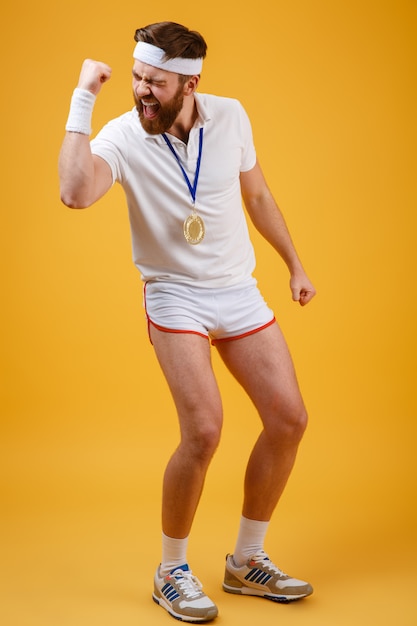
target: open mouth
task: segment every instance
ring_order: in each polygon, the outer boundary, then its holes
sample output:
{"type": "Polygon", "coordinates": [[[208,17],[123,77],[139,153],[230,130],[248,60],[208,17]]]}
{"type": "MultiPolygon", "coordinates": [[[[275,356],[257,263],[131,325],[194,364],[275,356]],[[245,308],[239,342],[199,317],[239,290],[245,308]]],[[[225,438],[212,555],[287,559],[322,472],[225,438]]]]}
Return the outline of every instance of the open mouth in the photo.
{"type": "Polygon", "coordinates": [[[141,99],[141,103],[143,108],[143,114],[146,119],[153,119],[157,116],[160,106],[158,102],[147,102],[141,99]]]}

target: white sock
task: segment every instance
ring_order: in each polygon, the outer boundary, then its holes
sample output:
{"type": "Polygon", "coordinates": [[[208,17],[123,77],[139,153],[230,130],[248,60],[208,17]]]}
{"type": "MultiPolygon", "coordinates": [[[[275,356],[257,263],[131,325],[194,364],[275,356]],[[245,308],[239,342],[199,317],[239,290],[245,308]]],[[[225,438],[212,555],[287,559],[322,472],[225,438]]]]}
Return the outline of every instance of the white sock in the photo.
{"type": "Polygon", "coordinates": [[[245,564],[250,557],[260,550],[263,550],[265,536],[269,525],[269,521],[260,521],[248,519],[243,516],[241,518],[239,532],[233,557],[236,566],[240,567],[245,564]]]}
{"type": "Polygon", "coordinates": [[[165,576],[173,570],[187,563],[187,557],[188,537],[182,539],[172,538],[162,533],[162,559],[160,567],[160,575],[165,576]]]}

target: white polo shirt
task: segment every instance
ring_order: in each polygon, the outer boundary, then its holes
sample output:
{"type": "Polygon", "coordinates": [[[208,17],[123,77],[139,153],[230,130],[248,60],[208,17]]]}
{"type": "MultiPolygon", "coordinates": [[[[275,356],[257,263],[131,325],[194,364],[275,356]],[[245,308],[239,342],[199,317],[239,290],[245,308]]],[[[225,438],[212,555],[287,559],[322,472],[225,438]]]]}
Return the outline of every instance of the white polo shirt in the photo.
{"type": "Polygon", "coordinates": [[[134,263],[140,271],[144,281],[166,281],[195,284],[205,287],[222,287],[235,284],[250,277],[255,267],[255,258],[242,205],[239,174],[254,167],[256,159],[250,122],[242,106],[237,100],[204,94],[195,94],[198,117],[186,144],[172,135],[168,136],[178,155],[192,185],[194,180],[199,148],[199,129],[204,128],[202,155],[195,206],[205,225],[205,235],[200,244],[190,245],[184,237],[183,222],[192,213],[192,198],[178,163],[161,135],[150,135],[142,128],[136,108],[109,122],[91,142],[92,152],[105,160],[110,166],[114,182],[119,182],[125,191],[129,212],[134,263]]]}

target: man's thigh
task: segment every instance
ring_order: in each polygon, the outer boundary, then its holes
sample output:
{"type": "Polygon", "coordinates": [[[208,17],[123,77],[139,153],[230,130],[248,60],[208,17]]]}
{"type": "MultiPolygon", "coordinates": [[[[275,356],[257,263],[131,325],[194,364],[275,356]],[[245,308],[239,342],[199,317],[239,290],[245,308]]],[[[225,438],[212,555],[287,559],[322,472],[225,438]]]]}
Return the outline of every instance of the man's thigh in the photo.
{"type": "Polygon", "coordinates": [[[208,339],[195,334],[183,333],[174,333],[161,331],[151,326],[150,330],[151,338],[159,363],[167,381],[181,420],[213,419],[217,421],[221,412],[221,400],[211,361],[210,345],[208,339]]]}
{"type": "Polygon", "coordinates": [[[277,323],[247,337],[217,344],[217,348],[221,357],[230,371],[246,391],[261,414],[267,413],[270,407],[280,405],[287,408],[295,409],[303,407],[303,402],[299,388],[292,359],[284,337],[277,323]]]}

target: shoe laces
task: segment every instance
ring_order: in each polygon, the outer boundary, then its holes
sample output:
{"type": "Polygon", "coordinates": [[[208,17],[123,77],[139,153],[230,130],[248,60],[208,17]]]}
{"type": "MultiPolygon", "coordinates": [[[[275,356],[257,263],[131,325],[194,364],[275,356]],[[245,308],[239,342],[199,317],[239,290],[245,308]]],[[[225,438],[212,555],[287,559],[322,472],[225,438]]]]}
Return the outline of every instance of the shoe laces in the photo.
{"type": "Polygon", "coordinates": [[[267,554],[264,551],[260,551],[254,555],[251,559],[251,563],[257,563],[261,564],[275,574],[279,575],[281,577],[288,577],[288,575],[275,565],[269,558],[267,554]]]}
{"type": "Polygon", "coordinates": [[[186,571],[179,569],[173,572],[169,577],[175,578],[177,580],[179,588],[187,598],[192,599],[198,597],[202,592],[202,584],[197,577],[193,575],[191,571],[186,571]]]}

